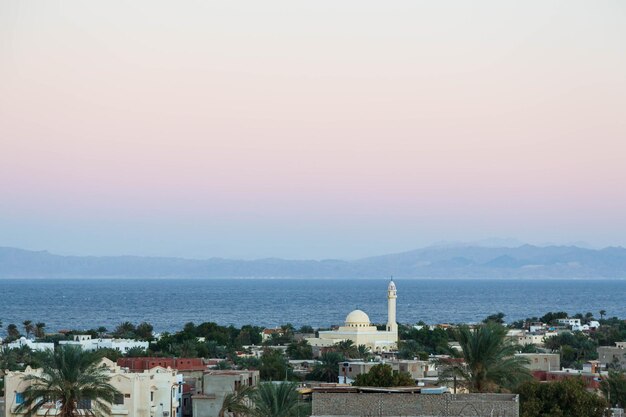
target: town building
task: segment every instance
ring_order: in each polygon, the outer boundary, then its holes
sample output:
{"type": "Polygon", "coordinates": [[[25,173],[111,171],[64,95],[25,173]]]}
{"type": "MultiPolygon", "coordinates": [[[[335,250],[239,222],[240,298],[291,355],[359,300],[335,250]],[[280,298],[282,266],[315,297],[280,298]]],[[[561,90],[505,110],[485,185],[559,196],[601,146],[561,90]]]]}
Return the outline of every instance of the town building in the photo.
{"type": "Polygon", "coordinates": [[[172,369],[182,376],[184,385],[183,388],[184,392],[201,392],[204,373],[209,369],[209,364],[205,362],[202,358],[175,358],[153,357],[129,357],[117,359],[117,365],[123,368],[126,368],[132,372],[140,372],[159,367],[172,369]]]}
{"type": "Polygon", "coordinates": [[[554,353],[519,353],[514,356],[524,358],[529,362],[525,365],[531,372],[540,371],[548,372],[551,371],[557,371],[561,369],[560,362],[560,354],[554,353]]]}
{"type": "Polygon", "coordinates": [[[596,391],[600,388],[601,374],[594,372],[588,368],[587,370],[565,369],[558,371],[551,371],[546,373],[545,378],[546,382],[561,381],[570,378],[574,378],[582,380],[588,390],[596,391]]]}
{"type": "Polygon", "coordinates": [[[183,416],[191,415],[205,417],[218,417],[221,408],[226,395],[235,391],[241,386],[256,386],[261,378],[258,370],[211,370],[205,372],[203,376],[202,391],[194,393],[185,394],[183,397],[183,416]]]}
{"type": "Polygon", "coordinates": [[[335,330],[327,331],[320,331],[318,338],[307,338],[306,340],[314,347],[328,347],[342,341],[351,340],[356,346],[363,345],[367,347],[373,352],[379,352],[397,349],[398,335],[398,326],[396,320],[396,307],[397,291],[395,283],[391,280],[388,285],[387,293],[388,313],[387,325],[385,330],[378,330],[376,326],[372,325],[367,314],[361,310],[358,309],[351,312],[346,317],[344,325],[335,330]]]}
{"type": "MultiPolygon", "coordinates": [[[[106,367],[110,378],[110,383],[121,393],[111,406],[111,417],[168,417],[172,416],[181,417],[180,401],[182,394],[182,376],[172,369],[160,367],[152,368],[142,372],[132,372],[127,369],[120,367],[105,357],[101,362],[101,366],[106,367]]],[[[42,370],[28,368],[23,372],[8,372],[5,376],[5,396],[6,406],[5,417],[23,417],[23,413],[16,413],[15,409],[23,400],[23,393],[29,383],[23,379],[28,375],[38,375],[42,370]]],[[[59,404],[53,400],[44,406],[47,414],[54,415],[58,413],[59,404]]],[[[92,415],[92,405],[90,401],[81,401],[80,415],[92,415]]]]}
{"type": "Polygon", "coordinates": [[[557,322],[565,326],[571,326],[569,327],[576,326],[581,326],[581,319],[573,318],[559,318],[561,319],[557,319],[557,322]]]}
{"type": "Polygon", "coordinates": [[[339,383],[351,384],[356,379],[357,375],[367,373],[376,365],[386,364],[391,367],[393,372],[405,372],[410,374],[412,379],[417,380],[425,378],[429,376],[437,376],[434,367],[429,361],[413,360],[393,360],[382,362],[360,361],[347,361],[339,363],[339,383]]]}
{"type": "Polygon", "coordinates": [[[149,342],[145,341],[138,341],[130,339],[108,339],[102,338],[92,339],[91,335],[74,335],[73,340],[59,341],[59,345],[72,345],[81,346],[83,350],[90,351],[96,350],[104,348],[115,349],[123,353],[127,353],[130,349],[137,348],[147,350],[149,346],[149,342]]]}
{"type": "Polygon", "coordinates": [[[626,342],[617,342],[615,346],[599,346],[597,349],[598,355],[598,359],[603,369],[613,368],[626,369],[626,342]]]}
{"type": "Polygon", "coordinates": [[[45,350],[54,351],[54,343],[35,342],[25,337],[22,337],[6,345],[10,349],[18,349],[23,347],[27,347],[34,351],[47,351],[45,350]]]}
{"type": "Polygon", "coordinates": [[[445,393],[441,390],[429,389],[422,389],[418,387],[406,388],[348,387],[313,388],[312,397],[312,417],[391,416],[423,417],[440,416],[508,417],[519,417],[519,403],[518,396],[514,394],[453,394],[445,393]]]}
{"type": "Polygon", "coordinates": [[[511,341],[514,344],[522,346],[532,345],[539,346],[539,347],[544,346],[544,343],[547,338],[558,335],[558,333],[554,331],[543,331],[541,330],[533,332],[528,331],[521,329],[512,329],[507,332],[507,339],[511,341]]]}

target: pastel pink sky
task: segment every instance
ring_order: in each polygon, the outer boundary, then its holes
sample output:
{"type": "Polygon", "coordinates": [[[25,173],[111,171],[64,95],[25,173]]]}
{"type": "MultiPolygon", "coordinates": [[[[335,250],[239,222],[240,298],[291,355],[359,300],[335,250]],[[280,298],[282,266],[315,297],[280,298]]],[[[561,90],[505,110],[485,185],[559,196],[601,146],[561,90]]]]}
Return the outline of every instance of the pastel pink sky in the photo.
{"type": "Polygon", "coordinates": [[[478,2],[452,1],[337,1],[292,2],[33,1],[8,0],[0,3],[0,245],[76,254],[122,254],[231,257],[348,258],[411,249],[438,241],[472,241],[501,235],[533,243],[585,241],[595,246],[626,245],[626,9],[624,1],[478,2]]]}

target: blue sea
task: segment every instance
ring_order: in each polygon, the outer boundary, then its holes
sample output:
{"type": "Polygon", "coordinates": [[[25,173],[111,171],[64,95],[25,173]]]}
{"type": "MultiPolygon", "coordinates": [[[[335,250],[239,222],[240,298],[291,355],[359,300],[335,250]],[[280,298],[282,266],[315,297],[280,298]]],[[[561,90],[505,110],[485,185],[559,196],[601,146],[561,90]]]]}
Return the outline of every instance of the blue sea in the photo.
{"type": "MultiPolygon", "coordinates": [[[[385,323],[387,311],[386,296],[387,280],[323,279],[313,280],[291,279],[157,279],[95,280],[55,279],[51,280],[0,280],[0,316],[5,328],[10,323],[20,324],[25,320],[46,323],[47,330],[96,328],[101,325],[111,329],[123,321],[152,323],[157,332],[178,330],[187,322],[200,323],[210,320],[219,324],[274,326],[290,322],[297,327],[306,324],[318,327],[340,324],[351,310],[358,308],[368,313],[373,323],[385,323]]],[[[415,280],[396,280],[398,290],[397,317],[400,323],[415,323],[421,320],[430,324],[441,323],[478,322],[491,313],[504,312],[508,322],[533,316],[540,316],[549,311],[565,311],[571,314],[593,312],[598,318],[600,310],[606,310],[608,316],[626,317],[626,280],[415,280]]]]}

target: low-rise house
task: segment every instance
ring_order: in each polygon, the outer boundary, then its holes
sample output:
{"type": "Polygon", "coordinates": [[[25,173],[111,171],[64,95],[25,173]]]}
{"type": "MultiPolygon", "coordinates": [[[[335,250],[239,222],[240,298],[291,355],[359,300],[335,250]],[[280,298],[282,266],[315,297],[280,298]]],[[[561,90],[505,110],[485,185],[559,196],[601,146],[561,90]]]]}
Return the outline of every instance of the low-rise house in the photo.
{"type": "Polygon", "coordinates": [[[584,382],[586,389],[595,391],[600,388],[601,375],[599,373],[582,370],[570,369],[562,369],[564,370],[546,372],[545,381],[549,382],[556,381],[561,381],[565,379],[572,378],[578,378],[584,382]]]}
{"type": "Polygon", "coordinates": [[[397,416],[426,417],[437,416],[512,417],[519,417],[519,400],[517,395],[511,394],[453,394],[445,393],[446,389],[425,389],[417,387],[405,388],[345,387],[321,387],[312,389],[312,417],[397,416]]]}
{"type": "Polygon", "coordinates": [[[260,379],[259,371],[253,370],[211,370],[204,372],[203,376],[202,391],[188,394],[183,397],[183,404],[186,411],[190,408],[192,416],[211,417],[218,417],[221,408],[226,395],[235,391],[241,386],[256,386],[260,379]]]}
{"type": "Polygon", "coordinates": [[[404,372],[409,373],[414,380],[422,379],[433,375],[429,375],[429,370],[433,369],[432,365],[429,361],[413,360],[391,360],[393,361],[377,362],[355,361],[344,361],[339,364],[339,383],[351,383],[355,380],[357,375],[367,373],[371,370],[373,366],[379,365],[383,363],[390,366],[394,372],[404,372]]]}
{"type": "Polygon", "coordinates": [[[130,349],[137,348],[147,350],[149,346],[149,342],[145,341],[140,341],[129,339],[108,339],[104,338],[92,339],[91,335],[74,335],[73,340],[60,341],[59,345],[76,345],[81,346],[83,350],[90,351],[106,348],[115,349],[123,353],[127,353],[130,349]]]}
{"type": "Polygon", "coordinates": [[[549,372],[550,371],[557,371],[561,369],[560,362],[560,354],[552,353],[519,353],[514,355],[517,357],[525,358],[527,361],[526,367],[532,372],[539,371],[549,372]]]}
{"type": "Polygon", "coordinates": [[[626,342],[616,342],[616,346],[601,346],[597,348],[598,355],[598,359],[603,369],[614,368],[618,368],[626,371],[626,342]]]}
{"type": "Polygon", "coordinates": [[[34,351],[43,351],[50,350],[50,351],[54,350],[54,343],[35,342],[25,337],[21,337],[21,338],[5,345],[10,349],[18,349],[23,347],[27,347],[34,351]]]}
{"type": "Polygon", "coordinates": [[[577,325],[573,325],[572,327],[572,331],[580,331],[584,332],[593,331],[599,328],[601,324],[597,321],[591,321],[587,324],[577,325]]]}
{"type": "Polygon", "coordinates": [[[571,326],[569,327],[577,326],[581,326],[581,319],[575,318],[564,318],[560,319],[557,319],[557,322],[565,326],[571,326]]]}
{"type": "Polygon", "coordinates": [[[520,329],[512,329],[507,332],[507,339],[513,343],[522,346],[532,345],[539,346],[543,346],[546,339],[553,336],[555,336],[559,333],[553,331],[549,331],[541,330],[543,331],[532,332],[520,329]]]}
{"type": "Polygon", "coordinates": [[[201,384],[204,372],[208,370],[208,364],[201,358],[175,358],[153,357],[135,357],[131,358],[118,358],[117,365],[132,372],[141,372],[158,367],[165,368],[170,368],[176,371],[182,376],[182,380],[186,387],[190,387],[195,392],[197,386],[200,391],[202,390],[201,384]]]}
{"type": "Polygon", "coordinates": [[[304,378],[306,375],[312,371],[316,364],[320,363],[319,361],[310,359],[306,359],[304,360],[289,360],[289,364],[292,369],[294,374],[300,376],[304,378]]]}
{"type": "MultiPolygon", "coordinates": [[[[105,358],[101,362],[102,366],[106,367],[110,378],[110,383],[122,393],[115,398],[114,402],[111,406],[111,417],[146,417],[157,416],[161,417],[180,416],[180,400],[182,392],[182,376],[168,368],[157,367],[141,372],[131,372],[127,369],[119,367],[113,362],[105,358]]],[[[23,417],[23,412],[19,414],[15,412],[16,407],[23,401],[23,393],[29,383],[23,379],[28,375],[37,374],[42,370],[28,368],[23,372],[8,372],[5,377],[5,396],[6,406],[5,417],[23,417]]],[[[37,416],[55,415],[59,412],[58,405],[54,400],[44,406],[46,407],[38,412],[37,416]]],[[[91,404],[88,400],[80,404],[83,408],[78,410],[81,415],[92,415],[91,404]]]]}
{"type": "Polygon", "coordinates": [[[262,338],[262,342],[265,342],[269,340],[273,337],[279,337],[284,335],[285,333],[284,329],[280,327],[275,327],[277,328],[265,328],[261,333],[262,338]]]}

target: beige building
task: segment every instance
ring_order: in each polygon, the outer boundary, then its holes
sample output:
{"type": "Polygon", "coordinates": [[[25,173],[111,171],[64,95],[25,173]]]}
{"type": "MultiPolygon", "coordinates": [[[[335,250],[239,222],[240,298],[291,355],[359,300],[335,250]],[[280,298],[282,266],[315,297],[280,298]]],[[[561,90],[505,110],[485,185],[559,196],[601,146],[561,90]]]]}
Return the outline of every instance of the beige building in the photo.
{"type": "Polygon", "coordinates": [[[560,364],[560,354],[554,353],[519,353],[514,356],[524,358],[529,362],[525,366],[531,371],[558,371],[561,369],[560,364]]]}
{"type": "MultiPolygon", "coordinates": [[[[168,417],[180,415],[179,403],[182,391],[181,386],[182,376],[168,368],[157,367],[141,373],[134,373],[118,366],[113,362],[105,358],[100,363],[107,368],[110,378],[110,383],[121,392],[111,406],[111,417],[121,416],[128,417],[168,417]]],[[[16,413],[15,409],[23,400],[23,393],[29,384],[23,380],[26,375],[40,374],[41,370],[28,368],[23,372],[8,372],[5,377],[5,417],[23,417],[25,412],[16,413]]],[[[56,416],[59,412],[58,403],[51,401],[38,411],[37,416],[56,416]]],[[[90,414],[91,406],[90,401],[85,401],[81,404],[84,414],[90,414]]]]}
{"type": "Polygon", "coordinates": [[[525,330],[519,329],[513,329],[508,331],[507,338],[513,343],[519,345],[524,346],[528,345],[543,346],[546,339],[553,336],[557,336],[559,334],[556,332],[529,332],[525,330]]]}
{"type": "Polygon", "coordinates": [[[324,347],[331,346],[342,341],[351,340],[356,346],[365,345],[374,352],[379,352],[397,349],[398,335],[398,328],[396,320],[396,306],[397,292],[395,284],[392,279],[389,283],[387,291],[388,313],[388,319],[385,331],[378,330],[377,327],[372,325],[367,314],[361,310],[354,310],[347,315],[344,325],[340,327],[336,330],[319,332],[319,337],[305,339],[314,347],[324,347]]]}
{"type": "Polygon", "coordinates": [[[256,386],[260,379],[259,371],[245,370],[212,370],[204,373],[203,380],[203,391],[190,396],[190,404],[186,395],[183,399],[183,403],[186,411],[191,405],[191,414],[196,417],[217,417],[221,408],[226,395],[233,392],[241,386],[256,386]]]}
{"type": "Polygon", "coordinates": [[[597,348],[598,354],[598,360],[603,368],[612,367],[618,367],[622,369],[622,370],[626,370],[626,342],[616,342],[616,346],[600,346],[597,348]]]}
{"type": "Polygon", "coordinates": [[[411,375],[412,379],[417,380],[429,376],[429,371],[434,371],[433,367],[428,361],[414,360],[391,360],[393,361],[379,362],[353,361],[348,361],[339,363],[339,383],[350,383],[354,381],[357,375],[367,373],[371,370],[372,367],[383,363],[390,366],[394,372],[405,372],[411,375]]]}

